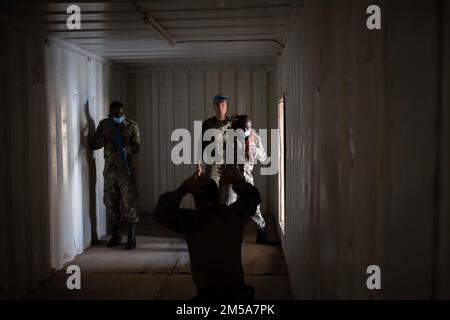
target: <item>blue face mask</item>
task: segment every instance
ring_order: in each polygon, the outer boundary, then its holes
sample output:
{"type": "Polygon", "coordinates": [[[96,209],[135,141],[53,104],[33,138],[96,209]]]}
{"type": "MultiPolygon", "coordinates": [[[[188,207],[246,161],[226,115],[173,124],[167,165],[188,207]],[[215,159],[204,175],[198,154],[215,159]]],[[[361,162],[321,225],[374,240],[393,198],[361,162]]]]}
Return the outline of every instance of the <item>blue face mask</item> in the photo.
{"type": "Polygon", "coordinates": [[[242,139],[244,139],[250,136],[251,132],[251,129],[248,129],[245,131],[240,132],[240,135],[242,139]]]}
{"type": "Polygon", "coordinates": [[[113,121],[117,124],[122,124],[124,122],[125,118],[126,117],[123,116],[119,117],[113,117],[113,121]]]}

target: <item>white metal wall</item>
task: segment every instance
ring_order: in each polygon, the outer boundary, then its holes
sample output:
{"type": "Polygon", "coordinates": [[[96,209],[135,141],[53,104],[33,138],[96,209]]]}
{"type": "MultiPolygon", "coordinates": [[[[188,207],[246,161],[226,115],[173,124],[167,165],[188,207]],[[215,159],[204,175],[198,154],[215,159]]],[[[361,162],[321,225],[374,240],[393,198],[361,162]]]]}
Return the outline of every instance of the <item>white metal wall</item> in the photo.
{"type": "MultiPolygon", "coordinates": [[[[283,244],[293,294],[297,298],[414,298],[449,297],[449,262],[448,219],[448,180],[441,180],[437,159],[439,152],[438,135],[440,123],[448,131],[448,112],[441,121],[438,110],[449,106],[440,104],[440,43],[446,37],[439,38],[439,1],[376,1],[382,7],[383,31],[369,31],[365,28],[367,1],[312,1],[305,1],[297,23],[292,27],[286,48],[278,63],[278,96],[286,91],[286,171],[286,234],[283,244]],[[381,266],[382,291],[369,291],[366,286],[366,267],[373,264],[381,266]]],[[[448,146],[442,144],[443,155],[448,167],[448,146]]],[[[448,80],[444,91],[448,100],[448,80]]],[[[444,52],[448,52],[448,35],[444,52]]],[[[440,141],[448,141],[448,135],[440,141]]]]}
{"type": "MultiPolygon", "coordinates": [[[[158,197],[164,192],[175,188],[185,179],[194,172],[194,165],[174,165],[170,158],[172,148],[176,143],[171,141],[171,132],[177,128],[185,128],[193,132],[193,124],[195,120],[201,121],[215,115],[212,103],[213,96],[219,93],[224,93],[229,99],[229,116],[235,112],[246,113],[252,116],[255,128],[274,128],[272,118],[276,117],[276,105],[273,100],[274,80],[274,72],[271,66],[236,67],[226,66],[216,67],[186,67],[151,69],[147,68],[129,69],[128,98],[130,102],[131,113],[139,123],[143,147],[138,158],[138,174],[139,206],[140,211],[144,213],[151,213],[158,197]],[[135,98],[131,93],[136,92],[135,98]],[[134,100],[136,109],[133,105],[134,100]]],[[[259,176],[259,168],[255,168],[256,185],[261,192],[263,199],[263,209],[265,213],[273,213],[275,206],[271,203],[272,197],[268,198],[269,189],[267,176],[263,177],[259,176]]],[[[192,200],[184,202],[184,206],[192,205],[192,200]]]]}
{"type": "Polygon", "coordinates": [[[104,119],[111,101],[125,96],[125,83],[124,72],[119,69],[60,47],[56,47],[47,54],[49,100],[47,105],[48,109],[50,135],[49,148],[50,181],[51,225],[52,267],[59,268],[65,262],[72,260],[76,254],[80,253],[91,243],[91,239],[96,239],[106,234],[106,215],[103,203],[103,150],[93,152],[88,149],[88,142],[100,120],[104,119]]]}
{"type": "Polygon", "coordinates": [[[1,128],[0,187],[1,214],[0,233],[2,238],[0,242],[1,297],[20,297],[49,275],[52,268],[59,268],[90,244],[93,232],[100,236],[105,234],[105,212],[102,201],[102,152],[92,153],[87,150],[87,136],[91,134],[112,98],[118,99],[125,96],[125,81],[119,70],[101,61],[89,58],[80,50],[51,41],[46,44],[42,38],[9,26],[1,24],[0,37],[5,46],[5,50],[1,50],[0,65],[1,70],[0,89],[2,124],[1,128]]]}

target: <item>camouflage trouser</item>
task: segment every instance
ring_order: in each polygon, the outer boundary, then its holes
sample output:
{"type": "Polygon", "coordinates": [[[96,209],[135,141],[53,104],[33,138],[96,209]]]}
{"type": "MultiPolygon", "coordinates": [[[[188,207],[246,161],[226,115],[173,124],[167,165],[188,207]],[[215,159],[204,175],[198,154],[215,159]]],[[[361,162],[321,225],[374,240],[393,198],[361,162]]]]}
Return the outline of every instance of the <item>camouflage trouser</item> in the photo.
{"type": "MultiPolygon", "coordinates": [[[[220,179],[221,177],[219,171],[220,165],[213,164],[211,165],[207,165],[205,174],[215,181],[220,191],[223,203],[229,205],[237,201],[237,195],[233,190],[231,185],[226,185],[222,184],[220,179]]],[[[255,214],[251,217],[255,224],[258,229],[265,229],[265,220],[263,219],[259,204],[256,209],[255,214]]],[[[253,185],[254,185],[254,181],[251,170],[242,169],[245,181],[253,185]]]]}
{"type": "Polygon", "coordinates": [[[137,189],[134,174],[130,175],[123,173],[111,171],[113,172],[107,172],[104,176],[104,203],[107,209],[108,227],[110,231],[113,224],[119,224],[121,217],[122,217],[128,222],[138,222],[139,218],[137,208],[137,189]]]}

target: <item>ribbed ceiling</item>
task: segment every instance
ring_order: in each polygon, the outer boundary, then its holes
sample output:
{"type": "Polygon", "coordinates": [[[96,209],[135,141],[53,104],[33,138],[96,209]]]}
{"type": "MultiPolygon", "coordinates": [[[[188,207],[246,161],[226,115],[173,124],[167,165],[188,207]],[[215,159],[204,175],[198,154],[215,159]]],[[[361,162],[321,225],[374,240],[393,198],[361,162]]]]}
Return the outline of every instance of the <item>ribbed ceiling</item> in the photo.
{"type": "Polygon", "coordinates": [[[264,63],[273,62],[282,47],[283,38],[286,32],[288,22],[293,11],[294,0],[189,0],[128,1],[120,0],[98,1],[81,0],[75,1],[56,1],[48,0],[16,4],[2,5],[2,13],[7,14],[9,18],[24,24],[29,28],[50,34],[110,60],[128,64],[212,63],[219,61],[254,63],[264,63]],[[67,30],[66,21],[69,15],[65,12],[70,4],[77,4],[81,9],[81,30],[67,30]],[[143,16],[147,16],[156,25],[144,22],[143,16]]]}

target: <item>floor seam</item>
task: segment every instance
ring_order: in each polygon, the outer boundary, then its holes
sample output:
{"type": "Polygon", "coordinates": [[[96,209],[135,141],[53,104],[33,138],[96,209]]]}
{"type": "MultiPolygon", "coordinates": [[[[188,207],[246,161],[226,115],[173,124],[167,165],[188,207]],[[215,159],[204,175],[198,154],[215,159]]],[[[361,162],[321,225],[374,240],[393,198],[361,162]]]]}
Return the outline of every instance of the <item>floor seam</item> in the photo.
{"type": "Polygon", "coordinates": [[[174,265],[171,269],[167,274],[167,275],[163,281],[156,295],[155,296],[154,300],[161,300],[162,297],[170,281],[170,279],[174,273],[180,259],[178,256],[177,259],[174,264],[174,265]]]}

